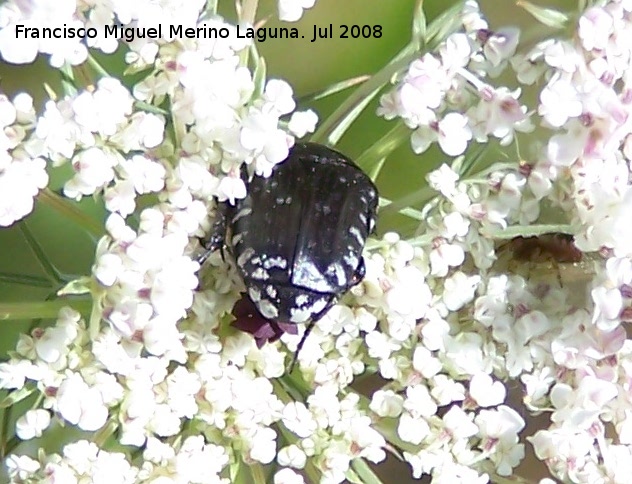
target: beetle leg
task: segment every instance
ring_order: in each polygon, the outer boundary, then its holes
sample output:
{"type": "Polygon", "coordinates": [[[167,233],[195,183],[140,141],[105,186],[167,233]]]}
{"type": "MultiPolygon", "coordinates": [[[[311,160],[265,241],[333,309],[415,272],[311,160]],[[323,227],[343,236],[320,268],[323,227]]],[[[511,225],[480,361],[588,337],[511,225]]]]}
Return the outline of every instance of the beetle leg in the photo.
{"type": "Polygon", "coordinates": [[[292,361],[289,368],[289,373],[291,373],[296,363],[301,350],[307,338],[313,329],[316,323],[329,311],[336,301],[332,299],[325,308],[315,315],[314,314],[308,323],[307,323],[305,331],[301,338],[293,357],[292,361]]]}
{"type": "Polygon", "coordinates": [[[223,204],[218,204],[216,211],[216,217],[212,225],[209,237],[206,239],[200,241],[205,250],[197,259],[197,261],[201,266],[212,253],[219,249],[223,260],[225,260],[224,253],[224,249],[227,226],[227,212],[223,204]]]}
{"type": "Polygon", "coordinates": [[[307,338],[311,332],[315,325],[317,321],[314,317],[307,325],[304,333],[301,339],[293,356],[289,369],[288,373],[292,373],[296,363],[301,350],[307,338]]]}

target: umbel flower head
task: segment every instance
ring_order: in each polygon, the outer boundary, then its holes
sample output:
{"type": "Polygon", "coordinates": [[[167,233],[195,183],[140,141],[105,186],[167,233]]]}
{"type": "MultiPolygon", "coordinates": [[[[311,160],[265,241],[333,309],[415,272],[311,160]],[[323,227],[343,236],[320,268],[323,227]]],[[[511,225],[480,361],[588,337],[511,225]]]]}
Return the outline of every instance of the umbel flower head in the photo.
{"type": "MultiPolygon", "coordinates": [[[[254,40],[237,32],[264,22],[255,0],[237,2],[237,18],[229,21],[217,15],[217,2],[166,0],[159,2],[8,0],[0,5],[0,54],[6,62],[29,63],[41,55],[64,74],[64,86],[38,109],[27,93],[0,97],[0,226],[20,225],[24,239],[59,289],[23,314],[19,305],[0,305],[2,317],[38,319],[0,363],[2,427],[0,446],[6,480],[12,483],[225,483],[378,482],[388,452],[414,477],[452,483],[512,482],[523,478],[528,447],[541,462],[542,474],[566,483],[628,482],[632,457],[632,346],[625,330],[632,316],[631,142],[632,4],[623,0],[588,2],[586,10],[562,12],[521,2],[521,6],[549,36],[522,44],[519,28],[490,26],[474,0],[462,1],[428,24],[420,11],[414,12],[412,38],[397,58],[374,74],[323,88],[322,97],[355,87],[337,111],[322,120],[295,97],[289,82],[269,77],[254,40]],[[220,207],[246,197],[252,177],[269,177],[301,137],[333,146],[364,111],[365,119],[379,116],[391,124],[383,137],[358,147],[357,163],[374,181],[389,170],[395,148],[409,143],[419,163],[411,180],[419,180],[412,194],[380,199],[379,233],[367,241],[363,254],[365,277],[320,318],[288,371],[307,326],[264,318],[256,309],[230,253],[213,252],[202,265],[200,241],[212,235],[220,207]],[[83,276],[61,275],[26,225],[36,202],[55,209],[95,235],[94,260],[83,276]],[[115,26],[136,32],[169,24],[227,34],[214,37],[139,36],[132,41],[104,34],[115,26]],[[18,24],[40,32],[61,27],[96,31],[95,37],[16,37],[18,24]],[[131,77],[108,73],[93,54],[123,54],[131,77]],[[75,205],[89,196],[108,213],[101,228],[75,205]],[[376,111],[366,109],[374,95],[379,101],[376,111]],[[525,424],[540,415],[536,431],[525,424]]],[[[278,18],[295,23],[314,0],[279,0],[278,18]]],[[[37,277],[0,270],[1,282],[40,283],[37,277]]]]}

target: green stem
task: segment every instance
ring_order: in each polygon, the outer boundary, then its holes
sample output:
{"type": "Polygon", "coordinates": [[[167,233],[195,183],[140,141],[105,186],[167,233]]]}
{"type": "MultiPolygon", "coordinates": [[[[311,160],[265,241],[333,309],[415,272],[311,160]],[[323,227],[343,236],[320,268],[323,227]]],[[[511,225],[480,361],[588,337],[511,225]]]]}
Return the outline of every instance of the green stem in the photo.
{"type": "Polygon", "coordinates": [[[381,480],[373,471],[365,460],[361,458],[357,458],[359,459],[354,459],[351,463],[352,468],[361,479],[363,484],[382,484],[381,480]]]}
{"type": "MultiPolygon", "coordinates": [[[[241,7],[238,11],[239,18],[240,22],[250,25],[254,26],[255,22],[258,5],[258,0],[242,0],[241,7]]],[[[240,59],[240,63],[243,67],[248,65],[250,50],[246,48],[241,51],[239,55],[240,59]]],[[[254,42],[253,47],[254,49],[254,42]]]]}
{"type": "Polygon", "coordinates": [[[47,279],[40,277],[21,274],[8,272],[0,272],[0,283],[15,284],[24,285],[33,287],[50,288],[52,283],[47,279]]]}
{"type": "Polygon", "coordinates": [[[394,201],[380,209],[380,215],[383,216],[388,213],[396,213],[405,208],[415,205],[422,205],[430,199],[437,193],[431,186],[425,186],[417,190],[394,201]]]}
{"type": "Polygon", "coordinates": [[[47,275],[50,281],[60,283],[62,282],[62,278],[61,274],[47,258],[41,246],[28,227],[26,221],[22,220],[18,225],[31,250],[34,254],[40,266],[47,275]]]}
{"type": "Polygon", "coordinates": [[[58,299],[52,301],[36,302],[0,303],[0,321],[5,320],[28,320],[37,318],[48,319],[53,319],[57,317],[61,307],[69,306],[82,314],[88,314],[92,306],[92,299],[58,299]]]}
{"type": "Polygon", "coordinates": [[[77,205],[58,195],[48,188],[39,192],[38,200],[42,202],[69,219],[73,221],[83,228],[92,235],[98,238],[104,234],[104,230],[103,226],[87,215],[77,207],[77,205]]]}
{"type": "MultiPolygon", "coordinates": [[[[353,113],[356,108],[366,102],[367,97],[372,97],[390,80],[393,75],[408,65],[418,54],[412,44],[408,44],[392,61],[379,71],[363,84],[350,96],[326,119],[323,122],[318,129],[312,136],[310,140],[314,142],[318,142],[328,144],[335,144],[334,140],[332,136],[342,122],[353,113]]],[[[337,133],[340,137],[343,133],[337,133]]]]}
{"type": "Polygon", "coordinates": [[[249,465],[251,475],[255,484],[266,484],[265,474],[261,465],[254,463],[249,465]]]}
{"type": "Polygon", "coordinates": [[[381,170],[387,157],[405,141],[409,137],[410,130],[402,121],[398,121],[392,129],[365,151],[356,159],[356,163],[375,181],[381,170]]]}
{"type": "Polygon", "coordinates": [[[249,24],[254,25],[256,17],[256,14],[258,6],[258,0],[244,0],[242,3],[242,7],[240,19],[241,21],[249,24]]]}
{"type": "Polygon", "coordinates": [[[89,55],[88,58],[88,62],[91,67],[102,77],[110,77],[110,75],[105,68],[103,68],[99,62],[91,55],[89,55]]]}
{"type": "Polygon", "coordinates": [[[574,234],[574,227],[569,224],[535,224],[533,225],[524,226],[520,225],[512,226],[502,229],[486,229],[480,232],[483,236],[495,239],[512,239],[519,236],[522,237],[529,237],[538,236],[546,234],[555,234],[559,233],[570,234],[574,234]]]}
{"type": "Polygon", "coordinates": [[[207,14],[212,17],[216,15],[217,14],[218,0],[209,0],[208,2],[207,0],[206,10],[207,14]]]}
{"type": "Polygon", "coordinates": [[[0,443],[0,459],[4,460],[6,453],[8,441],[8,437],[9,427],[8,423],[9,421],[10,413],[13,407],[9,407],[1,410],[2,414],[0,425],[0,434],[1,438],[0,443]]]}
{"type": "Polygon", "coordinates": [[[110,437],[114,434],[118,427],[117,421],[109,420],[106,425],[96,432],[92,440],[98,447],[102,448],[110,437]]]}
{"type": "Polygon", "coordinates": [[[74,74],[71,66],[67,63],[62,66],[60,70],[62,79],[62,89],[64,93],[68,96],[74,95],[77,91],[75,84],[74,74]]]}
{"type": "Polygon", "coordinates": [[[5,447],[4,445],[4,452],[3,456],[11,454],[14,449],[18,446],[21,441],[20,439],[19,439],[15,436],[14,436],[7,440],[5,447]]]}

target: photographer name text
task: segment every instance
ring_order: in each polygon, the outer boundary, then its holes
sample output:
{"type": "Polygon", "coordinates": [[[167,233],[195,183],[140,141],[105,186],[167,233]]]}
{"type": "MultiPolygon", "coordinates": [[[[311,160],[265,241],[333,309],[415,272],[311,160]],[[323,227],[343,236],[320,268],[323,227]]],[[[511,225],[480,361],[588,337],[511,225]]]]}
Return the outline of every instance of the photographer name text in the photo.
{"type": "Polygon", "coordinates": [[[261,27],[257,29],[238,25],[234,29],[226,27],[215,27],[204,25],[193,27],[185,27],[181,25],[158,25],[154,27],[132,27],[121,25],[104,26],[101,35],[96,27],[76,27],[64,25],[57,27],[31,27],[17,23],[15,27],[15,34],[17,39],[92,39],[100,37],[122,39],[128,42],[132,42],[137,39],[162,39],[166,38],[199,39],[225,39],[229,38],[252,39],[260,42],[264,42],[270,39],[309,39],[312,43],[320,39],[375,38],[381,38],[383,34],[382,25],[347,25],[343,24],[336,26],[332,24],[321,26],[313,25],[309,32],[301,33],[297,27],[261,27]]]}

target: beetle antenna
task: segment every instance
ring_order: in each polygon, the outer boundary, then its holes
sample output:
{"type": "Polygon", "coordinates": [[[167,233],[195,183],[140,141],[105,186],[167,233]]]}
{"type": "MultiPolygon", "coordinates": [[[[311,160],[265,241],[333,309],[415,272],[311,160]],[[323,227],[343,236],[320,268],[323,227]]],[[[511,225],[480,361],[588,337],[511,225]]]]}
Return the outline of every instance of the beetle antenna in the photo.
{"type": "Polygon", "coordinates": [[[298,357],[303,346],[307,338],[316,324],[316,320],[311,320],[308,324],[304,333],[301,339],[293,356],[292,361],[289,368],[289,373],[292,372],[297,362],[298,357]]]}

